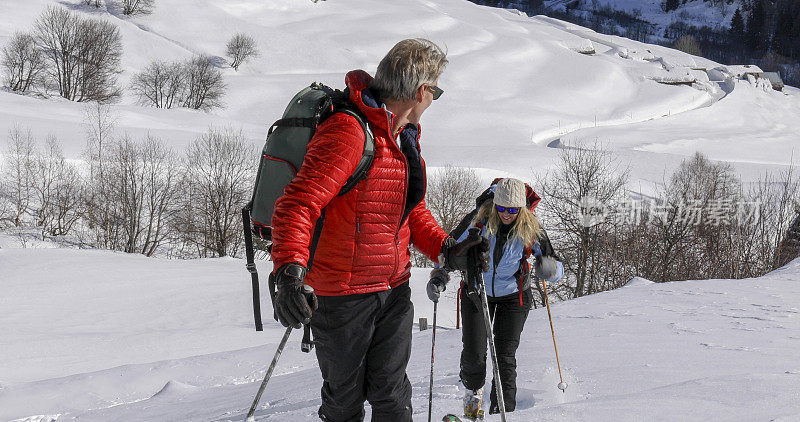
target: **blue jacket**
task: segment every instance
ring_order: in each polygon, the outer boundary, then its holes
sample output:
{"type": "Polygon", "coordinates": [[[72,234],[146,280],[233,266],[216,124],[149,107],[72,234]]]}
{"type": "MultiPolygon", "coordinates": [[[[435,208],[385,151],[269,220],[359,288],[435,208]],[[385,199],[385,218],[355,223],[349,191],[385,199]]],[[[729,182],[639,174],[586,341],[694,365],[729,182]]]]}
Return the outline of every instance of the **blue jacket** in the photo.
{"type": "MultiPolygon", "coordinates": [[[[496,235],[487,235],[486,227],[482,227],[481,234],[487,237],[490,243],[490,269],[483,274],[487,295],[493,297],[501,297],[519,292],[520,281],[519,276],[524,252],[524,245],[520,238],[510,238],[503,247],[503,253],[498,263],[494,262],[494,251],[497,240],[496,235]]],[[[556,282],[564,276],[564,267],[560,261],[556,261],[558,268],[557,274],[548,282],[556,282]]],[[[532,255],[535,257],[543,255],[537,240],[531,248],[532,255]]],[[[467,237],[469,228],[458,238],[459,243],[467,237]]]]}

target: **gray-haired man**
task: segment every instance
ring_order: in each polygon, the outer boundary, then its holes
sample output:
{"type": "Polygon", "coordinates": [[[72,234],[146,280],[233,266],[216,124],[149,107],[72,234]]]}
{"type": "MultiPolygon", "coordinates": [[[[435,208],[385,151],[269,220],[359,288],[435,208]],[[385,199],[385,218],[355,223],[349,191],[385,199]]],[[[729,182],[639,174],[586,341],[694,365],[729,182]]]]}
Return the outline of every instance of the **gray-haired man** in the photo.
{"type": "Polygon", "coordinates": [[[337,195],[361,159],[365,140],[364,131],[355,118],[343,113],[333,115],[320,125],[309,145],[304,163],[277,203],[273,218],[273,258],[278,289],[275,306],[280,321],[287,326],[310,320],[323,379],[322,400],[318,415],[325,421],[361,421],[364,417],[364,400],[370,400],[373,421],[411,421],[411,386],[405,372],[410,355],[413,312],[408,281],[410,277],[409,245],[413,245],[436,263],[441,252],[447,258],[454,242],[436,223],[424,202],[426,186],[425,165],[420,153],[420,119],[423,113],[443,92],[436,84],[447,62],[446,55],[435,43],[422,39],[407,39],[396,44],[380,63],[374,79],[362,70],[350,71],[346,77],[348,98],[367,119],[375,140],[375,156],[367,177],[345,195],[337,195]],[[325,220],[315,252],[312,270],[308,271],[309,250],[316,222],[325,208],[325,220]]]}

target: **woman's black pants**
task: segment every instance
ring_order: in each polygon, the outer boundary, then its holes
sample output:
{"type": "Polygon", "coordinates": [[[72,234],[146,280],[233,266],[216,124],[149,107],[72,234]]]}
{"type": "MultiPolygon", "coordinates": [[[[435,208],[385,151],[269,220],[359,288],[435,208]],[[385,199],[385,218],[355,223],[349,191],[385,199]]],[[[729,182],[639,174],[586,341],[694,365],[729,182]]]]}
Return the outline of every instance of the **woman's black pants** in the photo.
{"type": "MultiPolygon", "coordinates": [[[[506,411],[513,411],[516,406],[516,360],[515,356],[529,308],[520,304],[519,293],[501,298],[489,298],[489,312],[493,320],[493,331],[506,411]]],[[[480,299],[476,292],[462,294],[461,302],[463,327],[462,336],[463,347],[460,364],[460,378],[466,388],[474,390],[484,386],[487,366],[487,339],[480,299]]],[[[491,402],[490,409],[497,407],[497,399],[493,381],[491,392],[491,402]]]]}

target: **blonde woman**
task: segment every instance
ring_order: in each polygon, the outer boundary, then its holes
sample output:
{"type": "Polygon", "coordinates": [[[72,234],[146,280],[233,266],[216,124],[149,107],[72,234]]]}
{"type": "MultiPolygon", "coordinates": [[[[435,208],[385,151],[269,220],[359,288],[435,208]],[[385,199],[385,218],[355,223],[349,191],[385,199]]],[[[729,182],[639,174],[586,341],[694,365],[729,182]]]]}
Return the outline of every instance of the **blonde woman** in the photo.
{"type": "MultiPolygon", "coordinates": [[[[516,404],[516,352],[523,327],[533,300],[530,279],[531,268],[527,259],[531,256],[535,257],[534,269],[537,277],[553,282],[560,279],[564,272],[563,266],[554,253],[538,219],[531,210],[537,205],[540,198],[519,179],[506,178],[498,181],[493,187],[493,200],[484,200],[470,226],[481,228],[481,234],[489,240],[489,269],[483,273],[491,318],[506,411],[514,411],[516,404]]],[[[460,378],[466,389],[464,401],[465,416],[476,418],[480,409],[486,375],[487,343],[482,307],[473,280],[465,284],[461,300],[463,328],[460,378]]],[[[428,290],[437,294],[444,289],[442,281],[447,279],[442,269],[435,269],[428,290]]],[[[491,392],[489,413],[499,413],[494,383],[491,392]]],[[[466,237],[469,230],[465,230],[458,241],[466,237]]]]}

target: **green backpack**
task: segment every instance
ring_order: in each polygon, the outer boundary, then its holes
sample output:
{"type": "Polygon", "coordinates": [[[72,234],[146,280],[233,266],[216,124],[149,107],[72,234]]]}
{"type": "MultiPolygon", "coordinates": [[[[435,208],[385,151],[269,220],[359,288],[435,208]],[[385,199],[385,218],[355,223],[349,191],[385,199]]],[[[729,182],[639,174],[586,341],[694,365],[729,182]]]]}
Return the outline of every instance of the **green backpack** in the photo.
{"type": "MultiPolygon", "coordinates": [[[[303,163],[307,148],[318,126],[335,113],[346,113],[356,118],[363,128],[365,135],[364,153],[354,172],[340,191],[339,196],[347,193],[359,182],[364,179],[374,157],[374,137],[368,125],[367,120],[355,104],[349,101],[347,92],[339,91],[315,82],[295,95],[285,110],[282,117],[270,126],[264,148],[262,153],[251,200],[242,210],[247,267],[252,279],[254,316],[257,331],[263,331],[261,319],[258,275],[254,261],[253,233],[259,238],[264,250],[271,253],[272,241],[272,218],[276,201],[284,194],[284,188],[293,180],[303,163]]],[[[310,247],[309,271],[313,262],[313,254],[324,224],[325,209],[316,223],[312,243],[310,247]]],[[[270,294],[274,300],[274,281],[270,276],[270,294]]]]}

